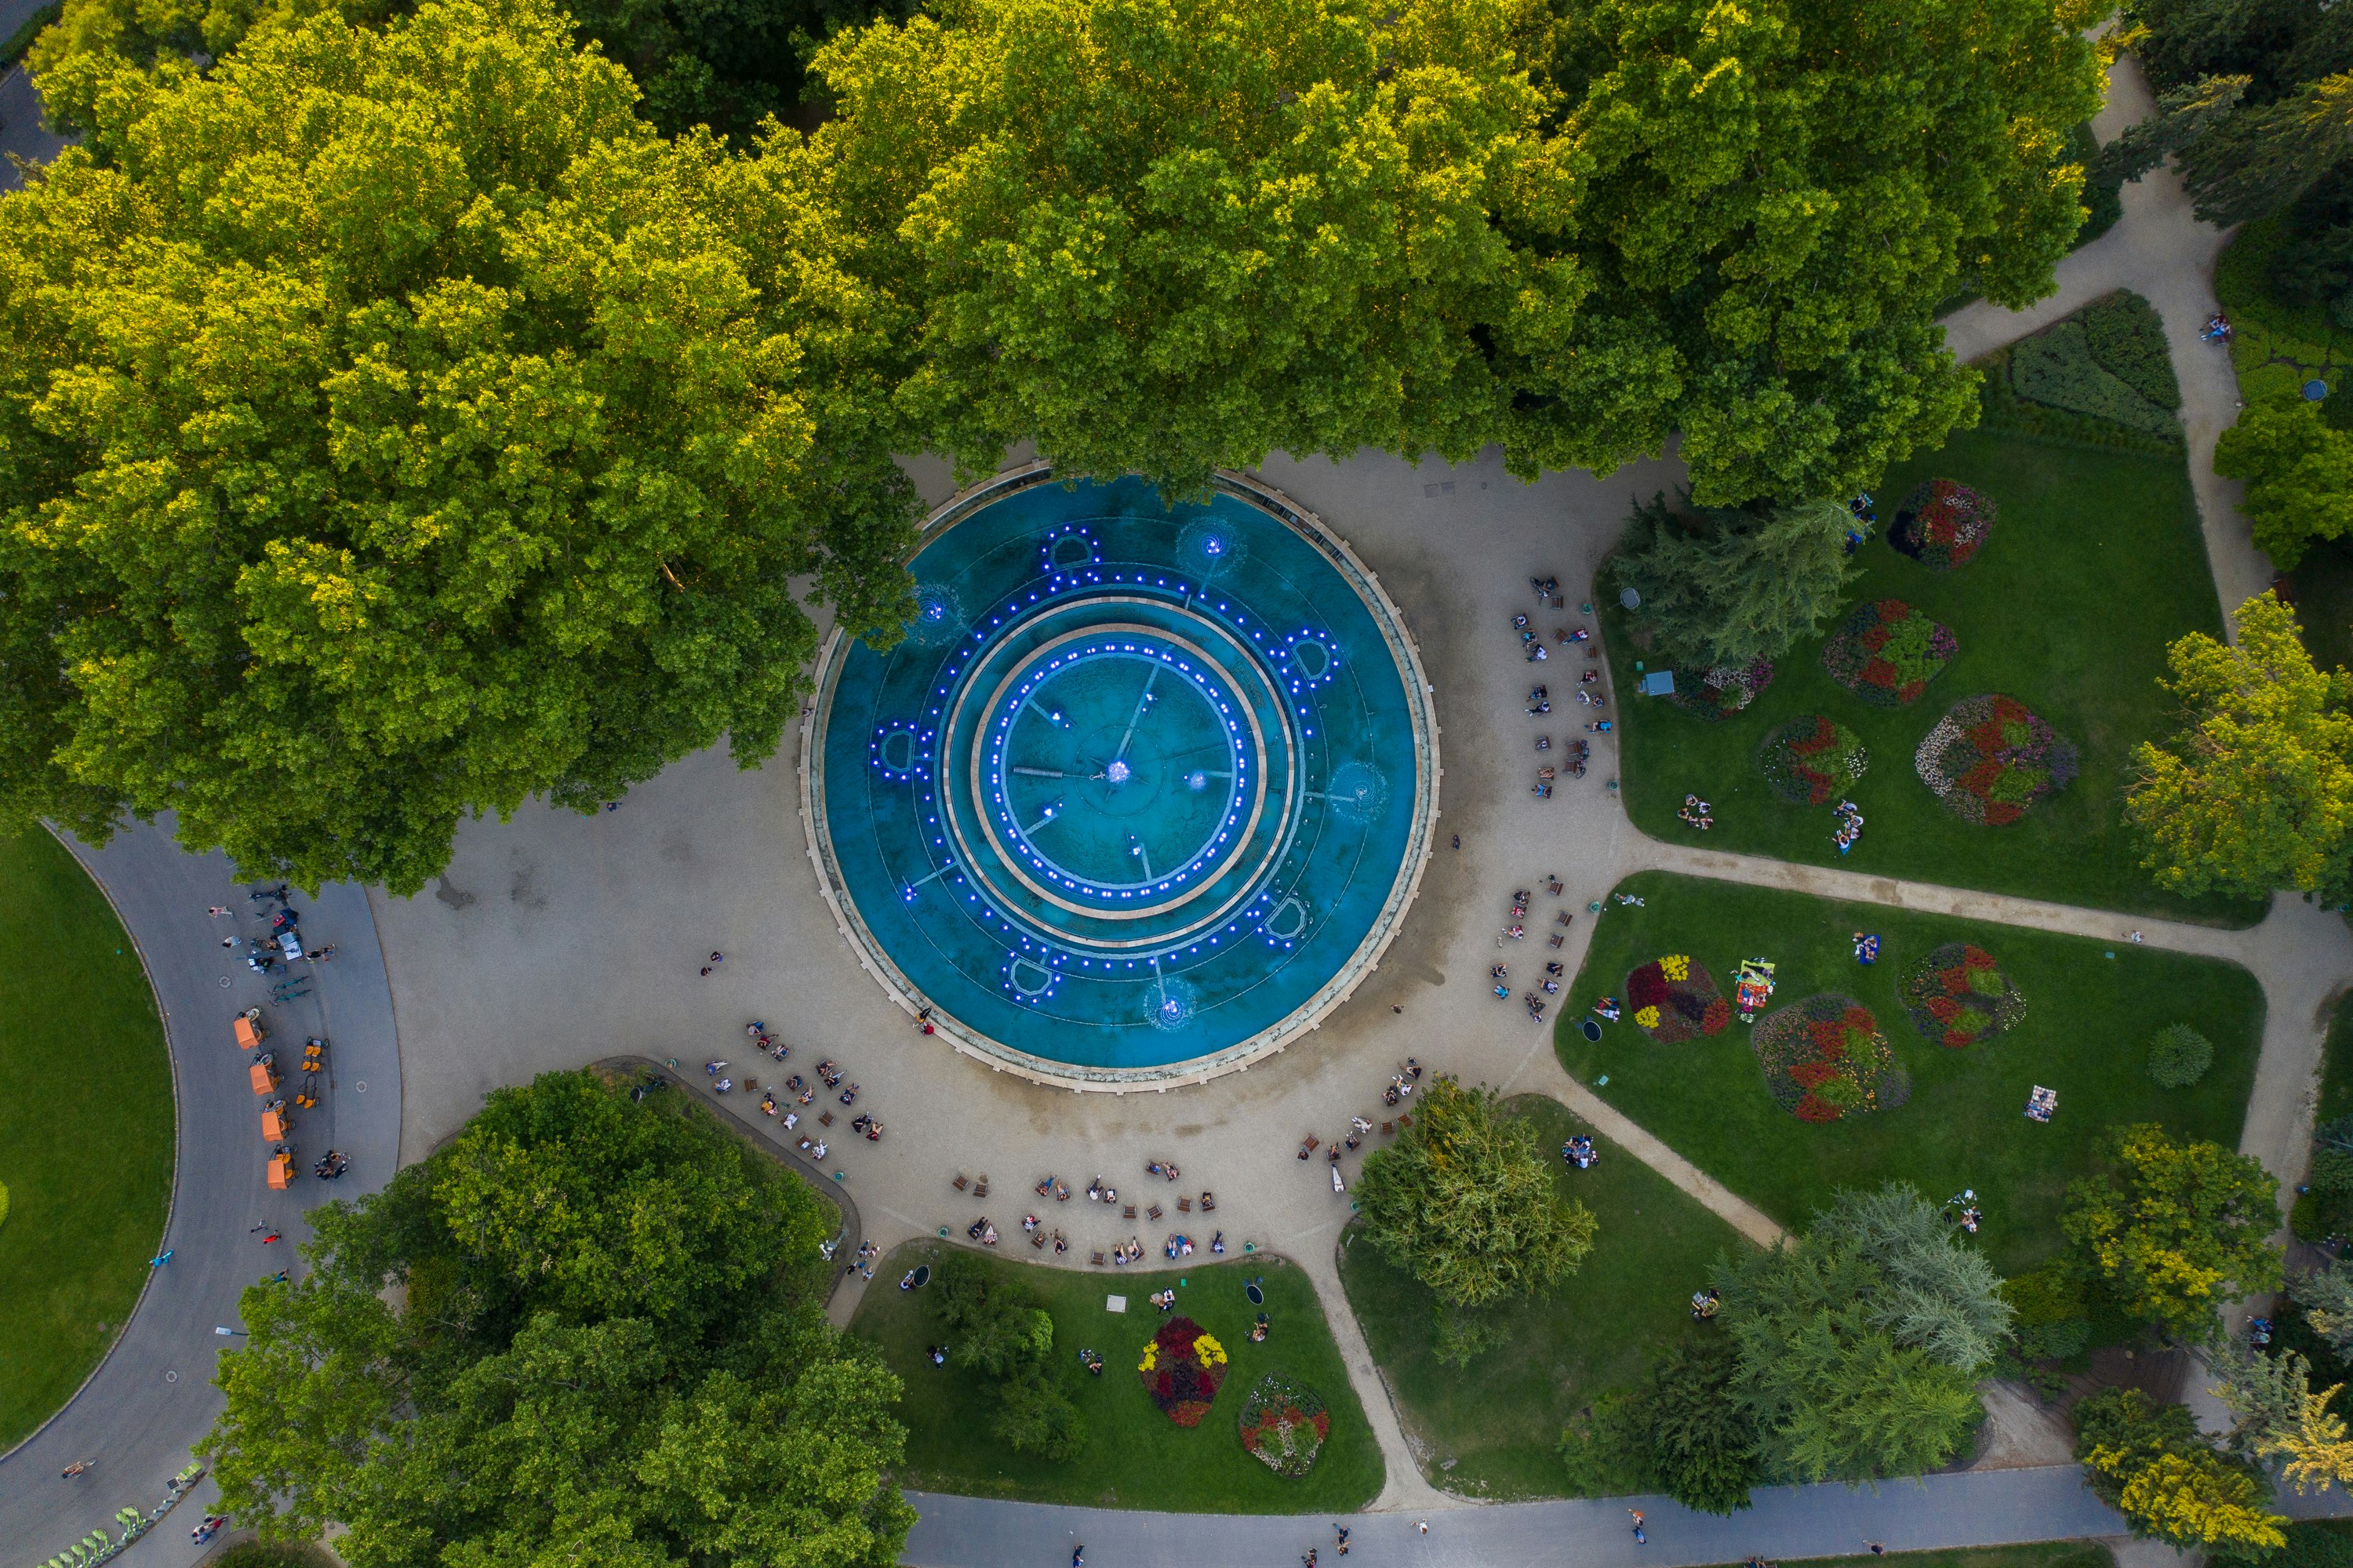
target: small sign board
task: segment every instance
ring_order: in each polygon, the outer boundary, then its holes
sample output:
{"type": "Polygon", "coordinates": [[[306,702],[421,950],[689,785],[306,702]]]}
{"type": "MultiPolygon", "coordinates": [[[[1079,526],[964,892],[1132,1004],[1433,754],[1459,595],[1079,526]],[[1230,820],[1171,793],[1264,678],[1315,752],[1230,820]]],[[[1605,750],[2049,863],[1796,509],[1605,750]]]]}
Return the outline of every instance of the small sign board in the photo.
{"type": "Polygon", "coordinates": [[[1124,1314],[1127,1308],[1127,1298],[1123,1295],[1113,1294],[1106,1297],[1105,1308],[1107,1312],[1124,1314]]]}

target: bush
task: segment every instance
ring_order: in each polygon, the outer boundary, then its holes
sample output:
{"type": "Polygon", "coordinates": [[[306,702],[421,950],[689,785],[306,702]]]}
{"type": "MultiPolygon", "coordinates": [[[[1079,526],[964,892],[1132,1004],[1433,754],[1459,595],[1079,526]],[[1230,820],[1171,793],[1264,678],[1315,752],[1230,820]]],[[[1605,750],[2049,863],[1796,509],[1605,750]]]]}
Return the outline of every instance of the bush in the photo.
{"type": "Polygon", "coordinates": [[[2081,313],[2089,349],[2099,365],[2156,407],[2171,412],[2181,408],[2180,395],[2161,320],[2146,300],[2129,291],[2122,291],[2085,308],[2081,313]]]}
{"type": "Polygon", "coordinates": [[[1752,1046],[1775,1100],[1802,1120],[1820,1123],[1883,1107],[1882,1083],[1894,1070],[1893,1054],[1873,1014],[1849,996],[1822,992],[1769,1014],[1752,1033],[1752,1046]]]}
{"type": "Polygon", "coordinates": [[[1279,1475],[1293,1477],[1304,1475],[1312,1467],[1329,1432],[1330,1418],[1324,1402],[1311,1388],[1280,1373],[1270,1372],[1250,1391],[1242,1403],[1238,1425],[1242,1446],[1279,1475]]]}
{"type": "Polygon", "coordinates": [[[2083,1287],[2062,1261],[2055,1260],[2026,1274],[2003,1280],[2000,1294],[2012,1306],[2020,1356],[2030,1361],[2063,1361],[2082,1352],[2089,1341],[2091,1330],[2083,1287]]]}
{"type": "Polygon", "coordinates": [[[1927,683],[1944,672],[1959,652],[1952,631],[1897,599],[1862,602],[1841,621],[1824,646],[1821,662],[1831,676],[1868,704],[1889,707],[1905,705],[1923,694],[1927,683]]]}
{"type": "Polygon", "coordinates": [[[1052,1349],[1053,1323],[1034,1295],[1010,1278],[1000,1276],[974,1255],[954,1249],[938,1264],[933,1287],[934,1311],[948,1335],[950,1359],[959,1367],[998,1378],[1013,1378],[1043,1362],[1052,1349]]]}
{"type": "Polygon", "coordinates": [[[1707,968],[1685,955],[1676,954],[1658,959],[1630,972],[1625,980],[1626,1005],[1632,1009],[1632,1021],[1652,1042],[1668,1044],[1679,1044],[1697,1036],[1720,1034],[1731,1021],[1730,1007],[1707,968]]]}
{"type": "Polygon", "coordinates": [[[1924,1036],[1949,1049],[1964,1049],[2015,1026],[2023,1017],[2026,1003],[1990,955],[1973,944],[1953,943],[1936,948],[1906,974],[1902,991],[1910,1017],[1924,1036]]]}
{"type": "Polygon", "coordinates": [[[2072,318],[2014,345],[2010,363],[2011,384],[2021,398],[2103,419],[2149,434],[2178,433],[2179,426],[2173,414],[2101,366],[2094,355],[2084,322],[2072,318]]]}
{"type": "Polygon", "coordinates": [[[1898,509],[1889,535],[1890,546],[1935,570],[1953,570],[1966,564],[1983,547],[1997,517],[1997,509],[1991,499],[1953,480],[1938,478],[1925,482],[1908,494],[1898,509]]]}
{"type": "Polygon", "coordinates": [[[2073,243],[2077,249],[2103,235],[2122,217],[2121,193],[2123,172],[2122,168],[2104,169],[2098,155],[2099,143],[2090,121],[2080,122],[2069,137],[2067,159],[2085,166],[2085,177],[2080,196],[2087,214],[2073,243]]]}
{"type": "Polygon", "coordinates": [[[1083,1415],[1054,1378],[1033,1367],[1029,1375],[1013,1380],[1000,1390],[998,1409],[990,1422],[991,1433],[1016,1451],[1033,1453],[1057,1463],[1075,1457],[1088,1446],[1089,1431],[1083,1415]]]}
{"type": "Polygon", "coordinates": [[[1869,756],[1858,735],[1821,715],[1810,713],[1780,726],[1767,736],[1758,752],[1758,765],[1776,797],[1794,804],[1824,805],[1843,795],[1866,772],[1869,756]]]}
{"type": "Polygon", "coordinates": [[[2189,1025],[2178,1023],[2160,1031],[2150,1043],[2147,1062],[2147,1074],[2162,1086],[2172,1088],[2187,1087],[2198,1082],[2211,1067],[2214,1053],[2212,1043],[2189,1025]]]}
{"type": "Polygon", "coordinates": [[[2093,450],[2134,451],[2165,456],[2181,450],[2184,437],[2179,425],[2160,434],[2132,429],[2109,420],[2057,408],[2021,397],[2013,388],[2010,375],[2011,350],[2004,348],[1979,363],[1984,375],[1980,387],[1980,429],[2019,431],[2049,442],[2093,450]]]}
{"type": "Polygon", "coordinates": [[[2353,1195],[2353,1152],[2331,1147],[2325,1147],[2316,1150],[2306,1181],[2313,1191],[2332,1196],[2353,1195]]]}
{"type": "Polygon", "coordinates": [[[2020,820],[2033,803],[2066,787],[2076,776],[2081,758],[2075,747],[2015,699],[1996,694],[1969,697],[1954,705],[1924,739],[1915,753],[1915,772],[1963,820],[1983,825],[2003,826],[2020,820]]]}
{"type": "Polygon", "coordinates": [[[2306,1521],[2293,1522],[2284,1527],[2285,1545],[2268,1560],[2267,1568],[2353,1568],[2353,1534],[2348,1534],[2344,1521],[2306,1521]]]}

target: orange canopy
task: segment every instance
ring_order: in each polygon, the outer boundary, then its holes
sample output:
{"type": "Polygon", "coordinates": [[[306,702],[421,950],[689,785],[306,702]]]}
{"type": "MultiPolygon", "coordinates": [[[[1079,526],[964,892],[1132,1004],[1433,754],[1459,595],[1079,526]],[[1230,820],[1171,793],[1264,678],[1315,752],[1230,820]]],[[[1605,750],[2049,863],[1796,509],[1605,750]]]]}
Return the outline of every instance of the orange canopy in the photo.
{"type": "Polygon", "coordinates": [[[266,1141],[280,1142],[289,1135],[289,1119],[282,1109],[273,1107],[265,1109],[261,1115],[261,1133],[266,1141]]]}
{"type": "Polygon", "coordinates": [[[288,1189],[293,1177],[293,1168],[290,1155],[281,1152],[271,1157],[268,1165],[268,1184],[270,1189],[281,1191],[288,1189]]]}
{"type": "Polygon", "coordinates": [[[253,1092],[259,1096],[270,1094],[277,1086],[278,1080],[273,1067],[269,1065],[256,1061],[249,1065],[249,1077],[253,1092]]]}
{"type": "Polygon", "coordinates": [[[240,1015],[234,1022],[234,1034],[237,1044],[241,1049],[250,1050],[259,1046],[262,1039],[262,1033],[252,1020],[240,1015]]]}

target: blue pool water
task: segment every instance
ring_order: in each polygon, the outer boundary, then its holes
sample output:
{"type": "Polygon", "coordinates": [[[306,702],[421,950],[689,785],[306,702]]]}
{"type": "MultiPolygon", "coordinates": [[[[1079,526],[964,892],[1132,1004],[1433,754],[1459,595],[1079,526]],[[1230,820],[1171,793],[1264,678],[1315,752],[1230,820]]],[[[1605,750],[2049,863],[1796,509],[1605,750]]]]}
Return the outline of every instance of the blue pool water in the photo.
{"type": "Polygon", "coordinates": [[[1276,495],[1227,485],[1202,505],[1167,505],[1142,481],[1065,488],[1047,475],[1023,475],[937,518],[913,562],[919,610],[905,640],[889,653],[838,643],[824,673],[810,784],[813,829],[846,926],[886,980],[956,1036],[1033,1069],[1111,1079],[1213,1065],[1282,1043],[1353,987],[1403,912],[1435,807],[1428,696],[1395,614],[1344,549],[1276,495]]]}

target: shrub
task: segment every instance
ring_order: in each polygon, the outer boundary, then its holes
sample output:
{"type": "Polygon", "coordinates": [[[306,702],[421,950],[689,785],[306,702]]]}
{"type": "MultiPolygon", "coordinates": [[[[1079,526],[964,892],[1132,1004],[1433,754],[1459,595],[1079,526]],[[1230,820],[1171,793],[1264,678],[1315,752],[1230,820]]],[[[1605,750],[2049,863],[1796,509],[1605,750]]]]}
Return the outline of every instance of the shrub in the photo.
{"type": "MultiPolygon", "coordinates": [[[[1852,999],[1837,993],[1820,993],[1769,1014],[1753,1032],[1752,1044],[1771,1094],[1783,1107],[1807,1122],[1830,1122],[1847,1115],[1883,1108],[1883,1084],[1894,1071],[1892,1051],[1871,1012],[1852,999]]],[[[1908,1076],[1902,1090],[1908,1096],[1908,1076]]]]}
{"type": "Polygon", "coordinates": [[[1282,1374],[1270,1372],[1250,1391],[1242,1403],[1238,1424],[1242,1446],[1279,1475],[1293,1477],[1303,1475],[1312,1467],[1329,1432],[1330,1417],[1324,1402],[1311,1388],[1282,1374]]]}
{"type": "Polygon", "coordinates": [[[2182,403],[2161,319],[2146,300],[2130,291],[2121,291],[2085,308],[2081,313],[2089,351],[2099,365],[2153,405],[2168,411],[2179,410],[2182,403]]]}
{"type": "Polygon", "coordinates": [[[1083,1415],[1054,1378],[1033,1367],[1029,1375],[1014,1379],[1000,1388],[998,1408],[990,1424],[991,1433],[1016,1451],[1034,1453],[1058,1463],[1075,1457],[1086,1447],[1090,1433],[1083,1415]]]}
{"type": "Polygon", "coordinates": [[[2013,1027],[2022,1020],[2026,1003],[1990,955],[1973,944],[1951,943],[1934,949],[1907,973],[1902,990],[1910,1017],[1924,1036],[1950,1049],[1964,1049],[2013,1027]]]}
{"type": "Polygon", "coordinates": [[[1823,648],[1822,663],[1831,676],[1864,701],[1881,706],[1900,706],[1915,700],[1957,655],[1957,641],[1951,631],[1897,599],[1860,603],[1840,624],[1823,648]]]}
{"type": "Polygon", "coordinates": [[[1177,1425],[1192,1428],[1205,1416],[1226,1373],[1229,1357],[1219,1343],[1188,1318],[1177,1315],[1163,1322],[1145,1349],[1137,1368],[1145,1387],[1155,1404],[1177,1425]]]}
{"type": "Polygon", "coordinates": [[[2034,1270],[2003,1280],[2000,1293],[2012,1307],[2020,1355],[2029,1361],[2063,1361],[2081,1352],[2089,1341],[2091,1330],[2083,1287],[2063,1260],[2053,1260],[2034,1270]]]}
{"type": "Polygon", "coordinates": [[[1998,511],[1989,498],[1950,479],[1932,479],[1916,487],[1900,506],[1889,535],[1891,546],[1936,570],[1952,570],[1966,564],[1981,549],[1995,521],[1998,511]]]}
{"type": "Polygon", "coordinates": [[[2340,1521],[2304,1521],[2292,1522],[2284,1526],[2285,1545],[2268,1561],[2267,1568],[2353,1568],[2353,1535],[2347,1534],[2340,1521]]]}
{"type": "Polygon", "coordinates": [[[2177,1088],[2193,1086],[2207,1073],[2212,1062],[2214,1048],[2211,1041],[2188,1024],[2177,1023],[2159,1032],[2149,1044],[2147,1072],[2161,1087],[2177,1088]]]}
{"type": "Polygon", "coordinates": [[[1794,719],[1770,732],[1759,750],[1758,764],[1774,793],[1781,800],[1797,804],[1825,805],[1845,793],[1866,771],[1869,756],[1859,736],[1824,715],[1811,713],[1794,719]]]}
{"type": "Polygon", "coordinates": [[[2010,360],[2011,383],[2019,396],[2031,401],[2105,419],[2150,435],[2176,431],[2179,426],[2173,414],[2101,366],[2093,354],[2085,325],[2072,318],[2014,345],[2010,360]]]}
{"type": "Polygon", "coordinates": [[[2075,778],[2081,758],[2075,747],[2016,700],[2000,694],[1982,694],[1957,703],[1922,741],[1915,753],[1915,772],[1963,820],[1982,825],[2005,826],[2021,819],[2033,803],[2064,788],[2075,778]]]}
{"type": "Polygon", "coordinates": [[[1627,976],[1624,989],[1634,1023],[1653,1042],[1667,1044],[1680,1044],[1699,1035],[1715,1036],[1729,1025],[1731,1009],[1707,968],[1685,955],[1670,955],[1638,968],[1627,976]]]}
{"type": "Polygon", "coordinates": [[[1746,710],[1770,683],[1776,670],[1768,659],[1758,658],[1745,665],[1719,665],[1704,669],[1678,668],[1673,671],[1676,690],[1670,700],[1685,711],[1710,722],[1728,719],[1746,710]]]}

